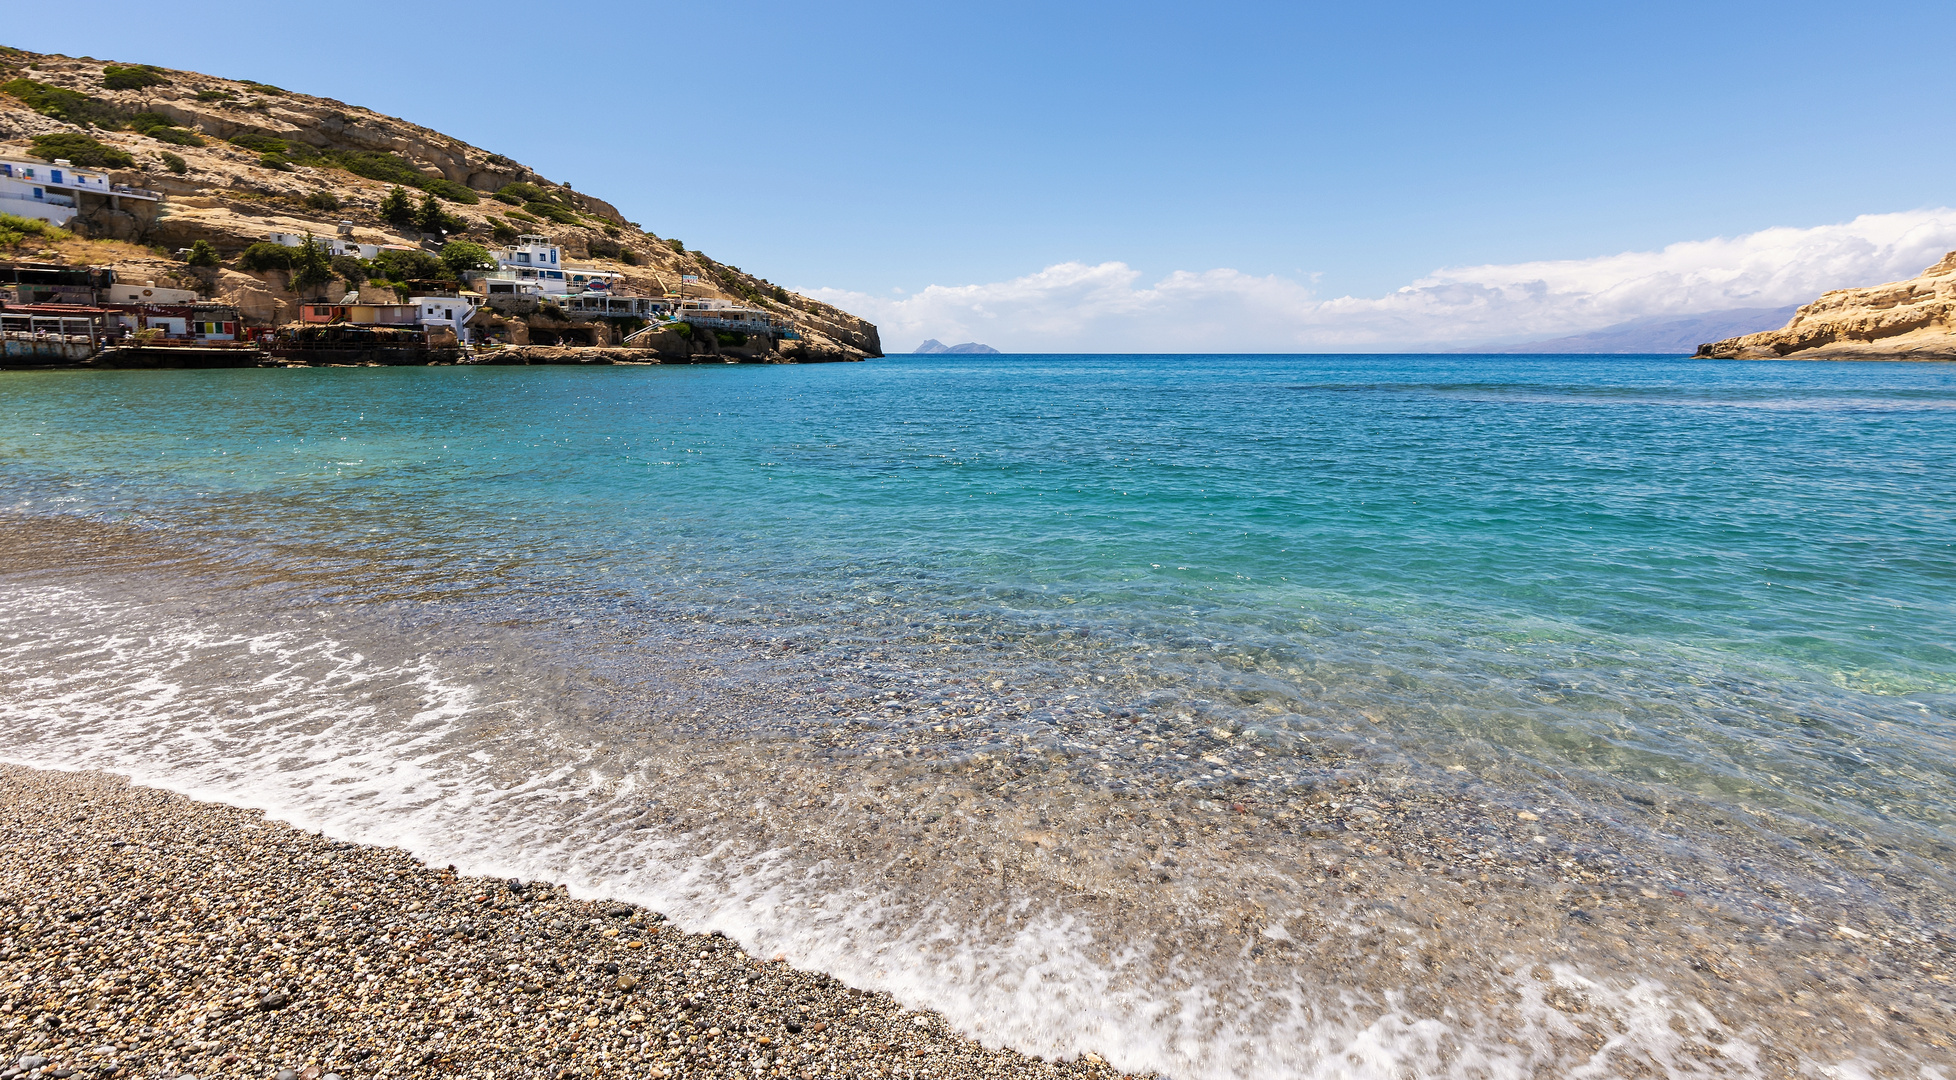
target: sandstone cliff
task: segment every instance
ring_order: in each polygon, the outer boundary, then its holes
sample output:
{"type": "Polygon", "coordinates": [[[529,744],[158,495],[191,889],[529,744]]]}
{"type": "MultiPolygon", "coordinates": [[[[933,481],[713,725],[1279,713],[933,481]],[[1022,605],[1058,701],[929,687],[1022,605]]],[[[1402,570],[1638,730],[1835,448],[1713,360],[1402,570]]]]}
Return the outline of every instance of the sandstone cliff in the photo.
{"type": "Polygon", "coordinates": [[[1956,251],[1915,278],[1871,287],[1831,291],[1799,309],[1785,327],[1699,346],[1698,357],[1729,359],[1803,359],[1956,360],[1956,251]]]}
{"type": "MultiPolygon", "coordinates": [[[[655,295],[678,287],[680,274],[697,274],[701,284],[685,286],[689,296],[717,296],[787,316],[804,335],[803,350],[882,355],[875,325],[659,237],[624,218],[612,203],[549,180],[524,165],[424,127],[341,102],[256,83],[150,66],[137,89],[114,89],[104,74],[115,63],[0,48],[0,85],[16,80],[71,93],[64,107],[0,92],[0,155],[30,158],[33,137],[66,132],[87,135],[131,155],[135,164],[112,173],[112,181],[161,191],[167,198],[155,209],[126,200],[122,212],[103,209],[75,222],[82,236],[129,242],[98,261],[115,264],[122,278],[201,288],[245,308],[250,319],[289,319],[297,300],[278,272],[192,274],[167,253],[205,239],[228,260],[272,231],[334,236],[340,221],[352,221],[359,242],[436,246],[442,238],[382,219],[381,202],[397,183],[438,194],[455,230],[446,236],[491,245],[518,232],[546,234],[574,259],[624,273],[629,284],[655,295]],[[503,202],[491,196],[517,183],[525,198],[503,202]]],[[[0,257],[36,257],[36,251],[0,252],[0,257]]]]}

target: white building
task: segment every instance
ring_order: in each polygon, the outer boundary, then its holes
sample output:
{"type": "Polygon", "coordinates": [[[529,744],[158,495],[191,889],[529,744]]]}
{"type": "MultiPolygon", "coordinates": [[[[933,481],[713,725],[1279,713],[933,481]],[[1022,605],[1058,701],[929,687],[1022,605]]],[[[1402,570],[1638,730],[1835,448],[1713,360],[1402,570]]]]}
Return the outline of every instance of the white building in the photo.
{"type": "Polygon", "coordinates": [[[515,288],[490,289],[496,292],[530,293],[523,284],[534,285],[537,293],[548,296],[560,296],[570,292],[560,248],[541,235],[523,234],[513,246],[491,250],[491,254],[501,269],[488,275],[486,280],[499,284],[517,283],[515,288]]]}
{"type": "MultiPolygon", "coordinates": [[[[329,256],[350,256],[370,260],[378,257],[381,252],[387,250],[419,250],[405,245],[381,245],[357,243],[345,238],[315,235],[311,238],[314,246],[322,250],[329,256]]],[[[284,232],[272,232],[267,234],[269,241],[283,246],[297,248],[303,246],[306,240],[306,235],[284,232]]]]}
{"type": "Polygon", "coordinates": [[[417,322],[423,327],[445,327],[454,331],[459,338],[467,339],[464,328],[485,299],[481,294],[464,292],[453,296],[422,296],[412,297],[410,302],[416,306],[417,322]]]}
{"type": "Polygon", "coordinates": [[[67,159],[56,159],[52,164],[18,159],[0,159],[0,212],[44,221],[59,226],[68,224],[80,211],[82,196],[100,197],[119,209],[122,197],[154,202],[159,197],[153,192],[110,183],[107,173],[100,170],[74,168],[67,159]]]}

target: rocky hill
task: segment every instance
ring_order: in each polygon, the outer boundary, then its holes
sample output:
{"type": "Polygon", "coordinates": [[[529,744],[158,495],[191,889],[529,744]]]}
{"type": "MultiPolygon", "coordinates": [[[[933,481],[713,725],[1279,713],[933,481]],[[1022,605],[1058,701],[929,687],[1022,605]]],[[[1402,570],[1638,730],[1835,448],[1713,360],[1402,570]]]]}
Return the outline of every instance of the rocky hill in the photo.
{"type": "Polygon", "coordinates": [[[465,239],[489,246],[527,232],[547,235],[572,258],[624,273],[627,283],[655,296],[678,288],[681,274],[698,275],[687,295],[719,296],[791,318],[804,337],[803,350],[882,355],[875,325],[651,233],[596,195],[575,191],[511,159],[399,118],[269,85],[164,68],[0,48],[0,155],[46,159],[56,156],[112,169],[111,181],[159,191],[166,197],[153,209],[125,199],[121,210],[102,209],[76,219],[73,231],[99,243],[0,252],[0,258],[82,259],[116,266],[121,279],[197,288],[240,306],[253,321],[283,321],[300,301],[277,270],[250,273],[232,267],[237,255],[273,231],[334,236],[341,221],[352,221],[358,242],[436,247],[444,240],[465,239]],[[441,220],[410,223],[383,213],[383,203],[396,186],[408,189],[418,203],[434,195],[441,220]],[[210,243],[227,262],[222,270],[191,273],[174,254],[200,240],[210,243]]]}
{"type": "Polygon", "coordinates": [[[1698,357],[1729,359],[1904,360],[1956,360],[1956,251],[1915,278],[1871,287],[1831,291],[1799,309],[1785,327],[1700,345],[1698,357]]]}

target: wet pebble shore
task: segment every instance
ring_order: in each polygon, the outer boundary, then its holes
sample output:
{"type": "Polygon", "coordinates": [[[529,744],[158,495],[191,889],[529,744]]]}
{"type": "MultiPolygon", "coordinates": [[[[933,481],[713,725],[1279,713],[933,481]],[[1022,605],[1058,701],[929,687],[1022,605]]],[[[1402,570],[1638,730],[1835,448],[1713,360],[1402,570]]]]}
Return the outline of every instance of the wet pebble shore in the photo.
{"type": "Polygon", "coordinates": [[[984,1048],[948,1029],[938,1016],[905,1010],[890,998],[746,953],[721,935],[681,933],[653,912],[608,902],[577,901],[549,883],[490,880],[420,864],[402,851],[341,843],[266,820],[259,814],[131,785],[117,777],[0,766],[0,1077],[367,1078],[421,1076],[510,1077],[1113,1077],[1120,1074],[1094,1058],[1054,1063],[984,1048]]]}

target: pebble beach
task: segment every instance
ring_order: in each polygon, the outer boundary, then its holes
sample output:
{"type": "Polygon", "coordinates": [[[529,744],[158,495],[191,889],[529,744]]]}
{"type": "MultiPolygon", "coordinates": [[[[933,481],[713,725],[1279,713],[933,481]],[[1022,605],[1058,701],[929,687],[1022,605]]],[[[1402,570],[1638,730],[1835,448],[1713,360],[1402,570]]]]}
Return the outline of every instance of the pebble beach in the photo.
{"type": "Polygon", "coordinates": [[[0,768],[0,1077],[54,1077],[468,1077],[1114,1077],[1120,1074],[1092,1057],[1054,1063],[980,1046],[946,1027],[939,1017],[745,951],[722,935],[681,932],[656,912],[600,900],[578,900],[551,883],[491,880],[422,864],[403,851],[346,844],[268,820],[258,813],[132,785],[118,776],[0,768]]]}

